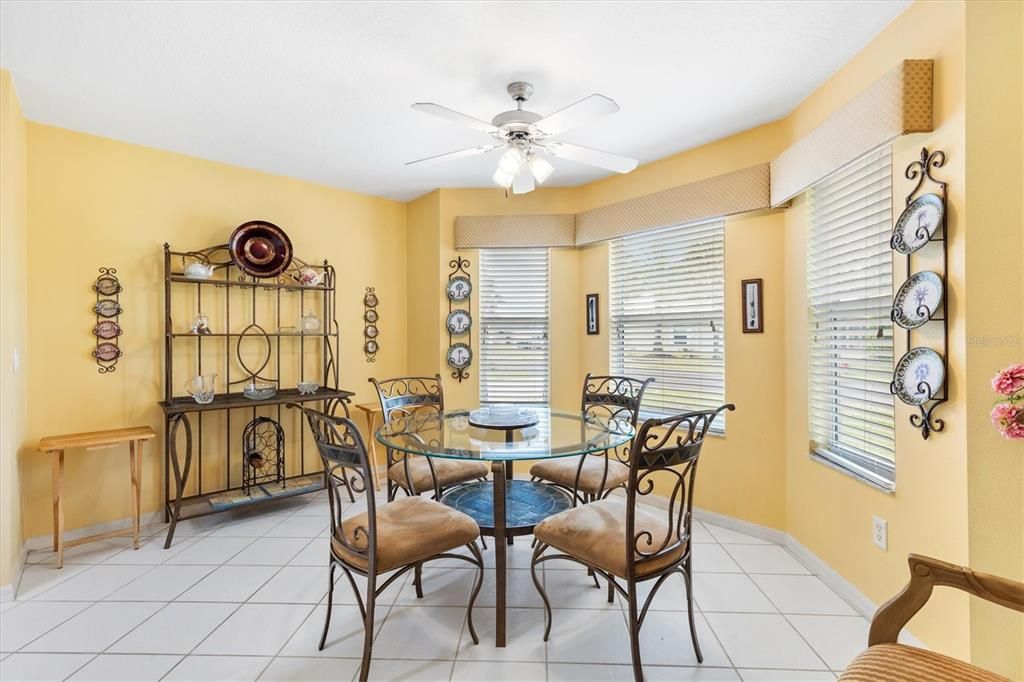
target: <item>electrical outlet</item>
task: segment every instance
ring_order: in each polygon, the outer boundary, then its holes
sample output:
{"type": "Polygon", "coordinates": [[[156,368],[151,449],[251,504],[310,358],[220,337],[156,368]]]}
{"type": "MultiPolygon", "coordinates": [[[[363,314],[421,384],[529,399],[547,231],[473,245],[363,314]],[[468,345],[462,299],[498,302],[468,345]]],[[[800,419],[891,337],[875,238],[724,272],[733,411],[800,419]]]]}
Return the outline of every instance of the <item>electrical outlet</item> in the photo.
{"type": "Polygon", "coordinates": [[[872,540],[875,545],[882,550],[887,552],[887,521],[874,515],[872,518],[873,523],[872,530],[872,540]]]}

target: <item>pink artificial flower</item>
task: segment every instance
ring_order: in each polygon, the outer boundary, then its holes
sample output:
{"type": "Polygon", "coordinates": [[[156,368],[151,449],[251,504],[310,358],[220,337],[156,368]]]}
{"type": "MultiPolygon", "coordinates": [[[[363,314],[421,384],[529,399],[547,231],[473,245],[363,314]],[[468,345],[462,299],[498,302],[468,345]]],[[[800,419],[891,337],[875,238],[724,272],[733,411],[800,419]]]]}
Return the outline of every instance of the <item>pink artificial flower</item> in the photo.
{"type": "Polygon", "coordinates": [[[1011,440],[1015,439],[1024,440],[1024,422],[1022,422],[1022,416],[1024,416],[1024,409],[1018,407],[1009,403],[997,403],[993,408],[990,415],[992,422],[1004,437],[1011,440]]]}
{"type": "Polygon", "coordinates": [[[1024,363],[1019,363],[1010,366],[998,372],[991,382],[992,388],[998,393],[1005,396],[1010,396],[1024,388],[1024,363]]]}

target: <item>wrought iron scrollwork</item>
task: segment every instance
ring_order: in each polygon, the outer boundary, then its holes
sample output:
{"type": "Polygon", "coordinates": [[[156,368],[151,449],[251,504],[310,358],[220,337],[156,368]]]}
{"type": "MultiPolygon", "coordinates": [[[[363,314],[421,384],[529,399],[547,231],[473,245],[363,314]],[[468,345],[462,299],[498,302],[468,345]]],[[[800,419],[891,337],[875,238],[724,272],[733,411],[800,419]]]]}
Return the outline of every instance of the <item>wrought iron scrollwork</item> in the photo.
{"type": "MultiPolygon", "coordinates": [[[[451,270],[447,279],[450,285],[454,280],[471,282],[471,276],[469,270],[470,262],[460,256],[450,261],[449,266],[451,270]]],[[[469,358],[464,365],[456,366],[449,363],[452,370],[451,377],[461,382],[469,377],[468,367],[472,362],[472,327],[470,327],[462,344],[469,348],[469,358]]],[[[472,295],[470,284],[469,291],[464,298],[457,299],[459,306],[464,306],[468,314],[472,316],[472,295]]],[[[448,315],[452,314],[454,300],[448,290],[448,315]]],[[[453,347],[453,334],[449,330],[449,347],[453,347]]]]}
{"type": "MultiPolygon", "coordinates": [[[[934,177],[932,171],[946,165],[946,154],[941,150],[930,151],[923,147],[918,158],[906,167],[904,176],[916,183],[905,199],[905,205],[909,207],[913,201],[922,195],[926,179],[936,187],[934,194],[940,198],[942,203],[941,227],[930,235],[926,226],[919,225],[914,232],[916,240],[938,245],[942,250],[942,304],[945,312],[940,318],[935,316],[938,312],[921,303],[916,310],[917,315],[927,320],[916,329],[933,322],[942,322],[941,349],[937,351],[943,361],[943,373],[941,386],[932,386],[928,381],[919,381],[916,386],[918,395],[927,396],[919,404],[912,404],[918,410],[909,417],[910,424],[921,432],[922,438],[927,440],[932,432],[942,432],[946,423],[941,419],[933,416],[934,409],[948,400],[946,385],[948,378],[948,314],[949,306],[946,276],[948,269],[948,228],[946,207],[947,203],[947,183],[934,177]]],[[[899,253],[906,253],[906,277],[909,281],[912,274],[912,258],[916,250],[905,250],[902,230],[894,230],[890,242],[891,248],[899,253]]],[[[890,392],[897,396],[903,381],[895,375],[890,385],[890,392]]],[[[906,328],[906,346],[908,353],[912,347],[912,328],[906,328]]],[[[896,301],[890,318],[896,321],[896,301]]]]}
{"type": "Polygon", "coordinates": [[[119,338],[123,332],[119,322],[119,317],[123,310],[120,304],[120,294],[123,289],[118,277],[116,267],[101,267],[92,288],[96,295],[96,301],[93,307],[96,319],[92,332],[96,339],[96,345],[91,354],[99,366],[97,371],[101,374],[111,373],[116,370],[116,365],[123,353],[119,347],[119,338]]]}

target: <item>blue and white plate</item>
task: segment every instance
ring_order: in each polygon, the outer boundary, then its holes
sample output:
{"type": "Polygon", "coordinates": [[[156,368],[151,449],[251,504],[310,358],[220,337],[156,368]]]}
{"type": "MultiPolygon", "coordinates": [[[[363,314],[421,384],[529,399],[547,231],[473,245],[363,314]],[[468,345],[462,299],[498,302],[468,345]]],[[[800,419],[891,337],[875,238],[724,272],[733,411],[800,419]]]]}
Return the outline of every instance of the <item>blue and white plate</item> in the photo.
{"type": "Polygon", "coordinates": [[[922,271],[914,274],[905,281],[898,291],[894,300],[891,317],[894,322],[904,329],[913,329],[921,326],[930,320],[936,313],[941,303],[943,295],[943,283],[941,278],[937,273],[930,271],[922,271]]]}
{"type": "Polygon", "coordinates": [[[941,392],[944,381],[945,366],[942,357],[932,349],[924,347],[914,347],[903,355],[897,363],[890,391],[908,405],[921,405],[941,392]]]}
{"type": "Polygon", "coordinates": [[[891,248],[904,255],[908,255],[922,248],[932,237],[942,221],[944,213],[944,204],[942,198],[935,194],[930,193],[921,195],[908,205],[898,219],[894,228],[890,242],[891,248]]]}

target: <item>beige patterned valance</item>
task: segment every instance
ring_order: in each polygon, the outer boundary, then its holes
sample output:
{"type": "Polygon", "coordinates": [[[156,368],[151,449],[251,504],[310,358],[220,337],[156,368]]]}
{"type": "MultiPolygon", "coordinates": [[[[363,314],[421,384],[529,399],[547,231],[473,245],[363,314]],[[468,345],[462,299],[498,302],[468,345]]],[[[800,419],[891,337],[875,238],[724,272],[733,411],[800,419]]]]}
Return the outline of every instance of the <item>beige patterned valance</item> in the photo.
{"type": "Polygon", "coordinates": [[[575,216],[571,214],[556,215],[461,216],[455,217],[455,232],[454,239],[456,248],[511,248],[534,247],[574,247],[575,227],[575,216]]]}
{"type": "Polygon", "coordinates": [[[896,68],[828,117],[823,123],[793,145],[771,162],[771,205],[778,206],[845,165],[903,134],[932,131],[932,80],[933,62],[929,60],[905,60],[896,68]]]}
{"type": "Polygon", "coordinates": [[[645,230],[688,223],[711,218],[769,208],[769,165],[766,163],[590,210],[576,214],[576,245],[584,245],[602,241],[645,230]]]}

